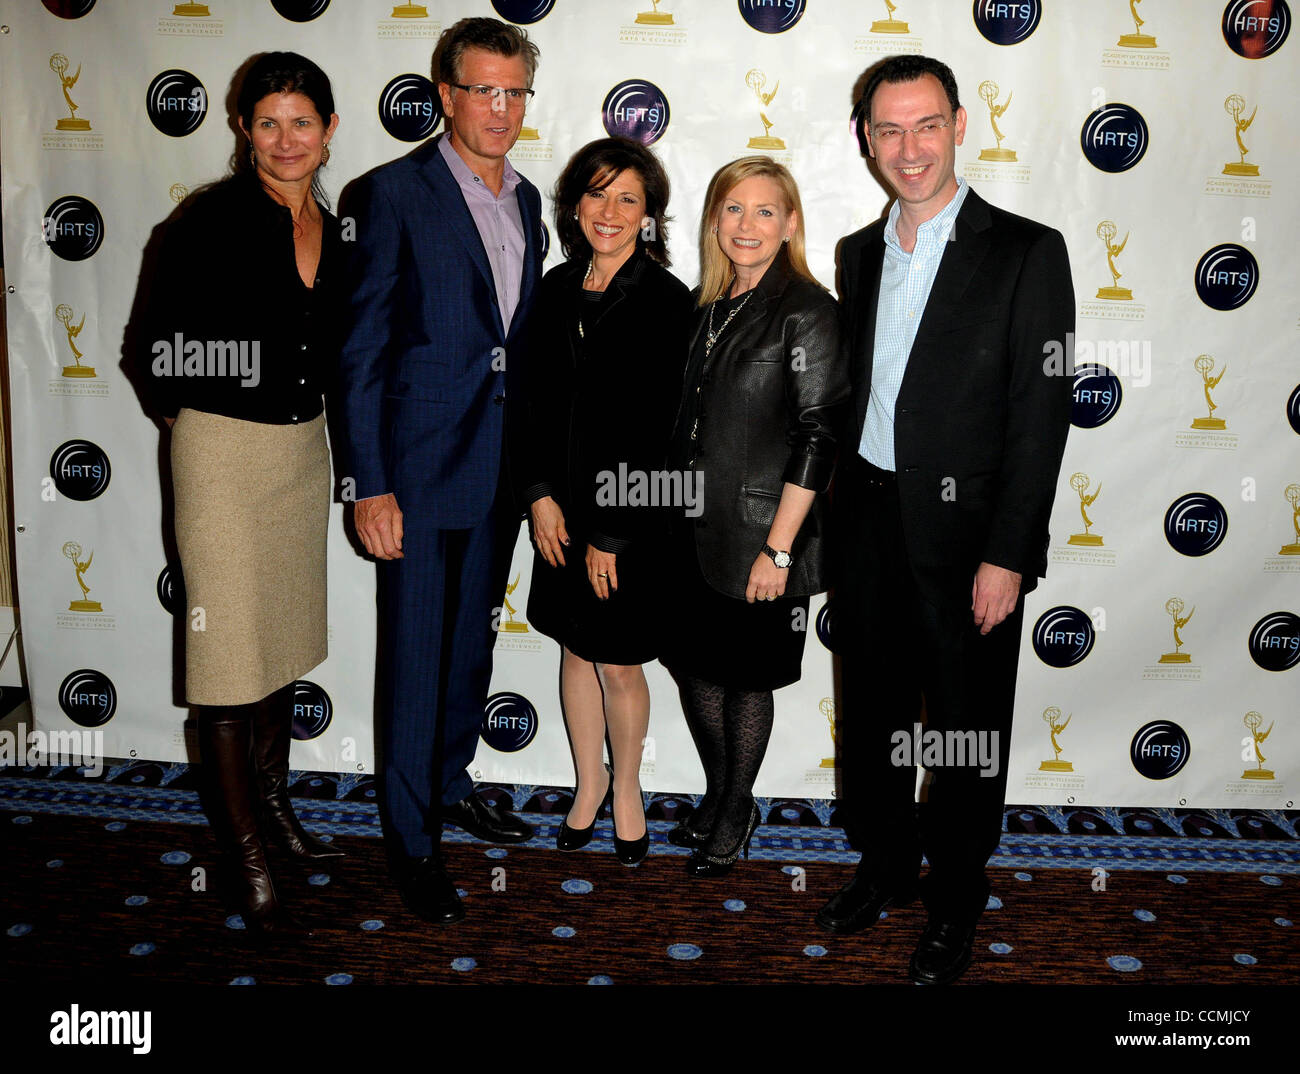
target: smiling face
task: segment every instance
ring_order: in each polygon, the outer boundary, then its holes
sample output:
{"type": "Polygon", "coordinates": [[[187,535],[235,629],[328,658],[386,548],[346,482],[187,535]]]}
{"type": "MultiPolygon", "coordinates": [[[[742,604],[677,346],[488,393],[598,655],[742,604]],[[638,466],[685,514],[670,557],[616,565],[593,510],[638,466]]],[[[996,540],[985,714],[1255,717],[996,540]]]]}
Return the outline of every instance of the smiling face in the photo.
{"type": "Polygon", "coordinates": [[[743,180],[730,190],[722,201],[715,224],[718,244],[740,275],[756,281],[775,259],[784,241],[795,233],[798,216],[787,208],[782,188],[776,181],[766,176],[756,175],[743,180]]]}
{"type": "MultiPolygon", "coordinates": [[[[455,147],[470,165],[495,166],[512,148],[521,130],[525,111],[525,102],[512,102],[502,94],[493,94],[486,100],[478,100],[465,91],[446,83],[439,83],[440,98],[455,147]]],[[[527,68],[523,56],[506,57],[478,48],[468,48],[461,57],[459,78],[463,85],[484,85],[506,89],[528,88],[527,68]]]]}
{"type": "Polygon", "coordinates": [[[937,214],[956,193],[955,147],[963,142],[966,125],[965,108],[958,108],[954,117],[943,86],[934,75],[928,73],[910,82],[882,83],[874,92],[869,109],[867,135],[870,151],[886,180],[894,190],[903,207],[919,224],[937,214]],[[908,133],[885,138],[879,136],[883,128],[902,130],[908,133]],[[918,135],[910,132],[932,124],[936,127],[931,133],[918,135]]]}
{"type": "Polygon", "coordinates": [[[638,233],[647,221],[644,185],[639,174],[630,168],[616,174],[603,189],[588,191],[580,200],[578,206],[579,225],[595,256],[620,261],[630,255],[635,245],[638,233]]]}
{"type": "Polygon", "coordinates": [[[331,115],[327,124],[317,112],[310,98],[300,93],[274,93],[263,97],[253,108],[251,129],[241,122],[241,126],[250,140],[259,173],[272,181],[290,184],[309,182],[321,162],[323,149],[332,137],[338,123],[338,114],[331,115]]]}

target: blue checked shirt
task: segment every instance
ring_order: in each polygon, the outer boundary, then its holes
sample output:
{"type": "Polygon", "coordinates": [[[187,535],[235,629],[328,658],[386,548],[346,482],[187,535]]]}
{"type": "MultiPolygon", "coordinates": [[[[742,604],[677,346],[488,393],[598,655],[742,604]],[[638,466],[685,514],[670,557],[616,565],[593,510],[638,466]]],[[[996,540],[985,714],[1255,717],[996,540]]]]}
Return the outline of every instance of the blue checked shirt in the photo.
{"type": "Polygon", "coordinates": [[[938,214],[918,227],[913,251],[909,254],[900,246],[896,227],[901,208],[897,200],[891,208],[884,231],[885,246],[875,330],[871,389],[858,454],[881,469],[896,471],[894,444],[894,412],[908,358],[952,229],[969,188],[965,180],[959,178],[957,194],[938,214]]]}

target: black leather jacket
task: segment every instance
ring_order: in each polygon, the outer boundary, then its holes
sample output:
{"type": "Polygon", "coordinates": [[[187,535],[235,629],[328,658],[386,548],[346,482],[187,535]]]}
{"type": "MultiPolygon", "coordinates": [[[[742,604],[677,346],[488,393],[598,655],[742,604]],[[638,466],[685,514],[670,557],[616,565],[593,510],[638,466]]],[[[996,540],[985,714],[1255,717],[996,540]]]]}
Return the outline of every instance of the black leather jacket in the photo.
{"type": "Polygon", "coordinates": [[[786,481],[819,493],[791,549],[793,560],[784,594],[803,597],[826,589],[827,490],[832,474],[836,450],[835,432],[840,426],[850,391],[837,304],[822,287],[793,273],[784,248],[726,329],[719,335],[706,363],[703,355],[708,323],[708,307],[697,310],[690,357],[672,441],[672,467],[695,470],[703,475],[703,512],[693,523],[695,547],[704,578],[718,592],[743,600],[750,570],[766,539],[786,481]]]}

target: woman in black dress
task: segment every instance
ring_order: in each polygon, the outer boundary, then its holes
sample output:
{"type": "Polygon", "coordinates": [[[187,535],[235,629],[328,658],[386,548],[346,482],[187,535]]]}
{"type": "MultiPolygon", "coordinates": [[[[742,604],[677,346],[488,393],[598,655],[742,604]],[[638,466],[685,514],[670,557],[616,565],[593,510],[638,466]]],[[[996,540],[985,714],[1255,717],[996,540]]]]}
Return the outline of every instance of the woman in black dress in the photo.
{"type": "Polygon", "coordinates": [[[577,775],[574,803],[556,839],[559,850],[576,850],[588,842],[604,802],[612,794],[616,852],[626,865],[643,859],[649,842],[639,781],[641,755],[649,717],[649,692],[641,664],[660,655],[660,566],[664,551],[663,466],[685,358],[690,304],[688,289],[667,270],[665,219],[670,184],[656,156],[636,141],[609,137],[583,146],[566,166],[553,195],[557,233],[568,261],[545,274],[530,328],[525,391],[511,420],[512,468],[523,502],[529,504],[536,555],[528,606],[529,621],[562,645],[561,697],[577,775]],[[607,735],[613,771],[601,765],[607,735]]]}
{"type": "Polygon", "coordinates": [[[141,361],[154,406],[171,430],[170,454],[176,533],[188,606],[203,617],[203,629],[185,630],[185,699],[195,707],[202,764],[215,789],[207,804],[214,828],[233,863],[237,902],[249,934],[281,934],[305,931],[283,908],[267,866],[266,842],[308,864],[342,856],[342,851],[307,834],[293,812],[287,784],[295,682],[327,657],[326,540],[331,486],[322,396],[335,370],[342,255],[340,224],[324,205],[318,178],[338,122],[328,77],[314,62],[296,53],[272,52],[256,58],[245,73],[236,100],[241,134],[238,172],[198,193],[165,233],[142,333],[141,361]]]}
{"type": "Polygon", "coordinates": [[[694,472],[706,488],[703,514],[674,523],[672,570],[679,604],[686,612],[667,639],[671,647],[663,659],[677,679],[706,774],[707,792],[694,814],[670,833],[671,842],[694,848],[686,869],[694,876],[723,875],[747,849],[760,815],[751,793],[769,740],[774,711],[773,690],[799,679],[810,595],[826,588],[823,570],[826,497],[836,450],[834,432],[849,389],[836,303],[808,270],[798,189],[787,169],[762,156],[741,159],[722,168],[712,179],[701,224],[701,284],[687,370],[670,452],[670,466],[694,472]]]}

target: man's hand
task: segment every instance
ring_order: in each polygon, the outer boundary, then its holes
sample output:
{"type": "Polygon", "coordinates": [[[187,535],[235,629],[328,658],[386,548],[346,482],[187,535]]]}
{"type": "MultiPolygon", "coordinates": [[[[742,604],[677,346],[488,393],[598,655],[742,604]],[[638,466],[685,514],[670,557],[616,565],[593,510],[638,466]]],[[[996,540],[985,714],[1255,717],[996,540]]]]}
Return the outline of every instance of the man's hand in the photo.
{"type": "Polygon", "coordinates": [[[972,588],[972,607],[975,624],[980,627],[981,634],[986,635],[1012,612],[1019,597],[1022,576],[1018,573],[983,561],[977,570],[972,588]]]}
{"type": "Polygon", "coordinates": [[[746,589],[746,600],[750,603],[760,600],[774,599],[783,595],[789,575],[789,569],[778,568],[773,561],[766,553],[760,552],[751,568],[746,589]]]}
{"type": "Polygon", "coordinates": [[[557,502],[549,495],[538,499],[531,504],[530,509],[534,544],[550,566],[554,567],[565,565],[563,549],[571,543],[565,526],[563,513],[557,502]]]}
{"type": "Polygon", "coordinates": [[[403,516],[394,495],[390,493],[358,500],[354,506],[354,520],[357,531],[368,553],[380,560],[402,559],[403,516]]]}
{"type": "Polygon", "coordinates": [[[589,544],[586,555],[586,564],[589,580],[597,597],[602,600],[608,600],[612,591],[617,591],[616,555],[598,549],[589,544]]]}

